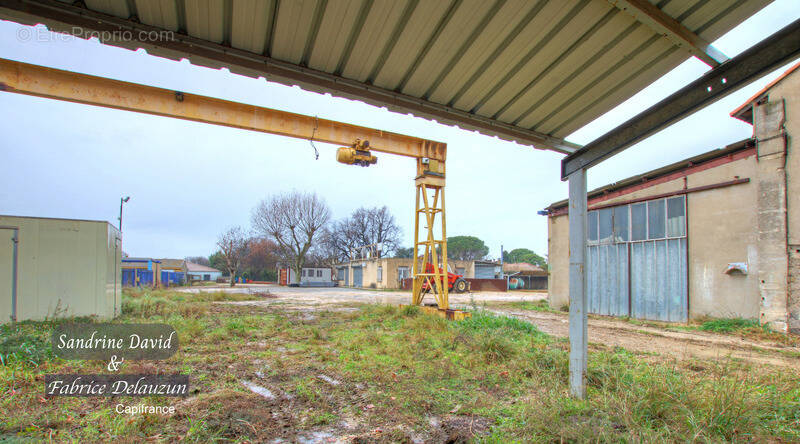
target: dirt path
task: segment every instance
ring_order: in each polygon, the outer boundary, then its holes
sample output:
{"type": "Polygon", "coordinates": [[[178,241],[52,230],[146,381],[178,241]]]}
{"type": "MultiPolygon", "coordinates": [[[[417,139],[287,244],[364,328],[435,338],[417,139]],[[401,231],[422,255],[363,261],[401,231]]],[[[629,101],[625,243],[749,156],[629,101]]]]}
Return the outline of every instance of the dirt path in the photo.
{"type": "MultiPolygon", "coordinates": [[[[800,348],[785,346],[781,344],[744,339],[736,336],[694,331],[676,331],[650,326],[642,326],[611,318],[589,318],[589,342],[610,347],[620,347],[633,351],[654,353],[679,359],[740,359],[755,363],[787,367],[800,370],[800,348]]],[[[269,292],[278,297],[255,301],[234,302],[234,304],[263,306],[278,305],[287,310],[347,309],[347,306],[368,303],[380,303],[397,304],[408,303],[409,292],[365,290],[346,288],[295,288],[270,285],[245,285],[232,288],[196,288],[180,290],[190,292],[219,290],[245,293],[269,292]]],[[[489,308],[493,312],[526,320],[534,324],[542,331],[554,336],[567,337],[569,329],[567,315],[562,313],[543,312],[489,308]]],[[[456,307],[465,307],[474,303],[480,306],[485,302],[536,301],[546,298],[545,293],[521,293],[481,292],[469,294],[454,294],[450,296],[451,304],[456,307]]]]}
{"type": "MultiPolygon", "coordinates": [[[[800,369],[800,357],[792,356],[792,352],[800,354],[800,348],[783,346],[779,344],[747,340],[736,336],[702,332],[680,332],[647,326],[640,326],[613,319],[594,319],[588,321],[589,342],[612,347],[621,347],[632,351],[649,352],[674,357],[678,359],[723,359],[734,358],[762,364],[785,366],[800,369]]],[[[496,313],[519,318],[531,322],[541,330],[554,336],[567,337],[569,333],[567,314],[541,312],[491,309],[496,313]]]]}

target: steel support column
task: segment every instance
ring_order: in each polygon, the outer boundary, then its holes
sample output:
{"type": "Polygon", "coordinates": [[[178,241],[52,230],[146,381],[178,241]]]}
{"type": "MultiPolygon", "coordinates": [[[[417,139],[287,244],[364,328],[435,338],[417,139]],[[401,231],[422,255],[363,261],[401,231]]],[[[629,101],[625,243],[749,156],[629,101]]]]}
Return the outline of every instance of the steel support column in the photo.
{"type": "Polygon", "coordinates": [[[586,375],[588,355],[587,314],[587,281],[585,271],[585,266],[587,235],[587,197],[586,170],[582,169],[572,173],[569,178],[569,318],[570,357],[569,355],[570,389],[572,395],[583,399],[586,395],[586,375]]]}

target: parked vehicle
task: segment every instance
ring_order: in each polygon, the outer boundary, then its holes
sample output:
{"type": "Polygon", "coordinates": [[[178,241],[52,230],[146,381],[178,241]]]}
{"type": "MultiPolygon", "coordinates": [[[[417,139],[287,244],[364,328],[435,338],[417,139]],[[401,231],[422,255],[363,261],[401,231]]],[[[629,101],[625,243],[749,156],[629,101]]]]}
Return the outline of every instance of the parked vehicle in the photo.
{"type": "MultiPolygon", "coordinates": [[[[448,267],[447,279],[448,281],[448,291],[454,291],[457,293],[463,293],[468,290],[469,286],[468,282],[465,280],[463,275],[452,273],[448,267]]],[[[432,263],[427,263],[425,271],[427,273],[434,273],[434,267],[432,263]]],[[[422,288],[423,292],[427,293],[430,289],[427,281],[424,281],[422,288]]],[[[436,292],[435,284],[434,286],[433,291],[436,292]]],[[[441,266],[439,271],[442,272],[441,266]]]]}

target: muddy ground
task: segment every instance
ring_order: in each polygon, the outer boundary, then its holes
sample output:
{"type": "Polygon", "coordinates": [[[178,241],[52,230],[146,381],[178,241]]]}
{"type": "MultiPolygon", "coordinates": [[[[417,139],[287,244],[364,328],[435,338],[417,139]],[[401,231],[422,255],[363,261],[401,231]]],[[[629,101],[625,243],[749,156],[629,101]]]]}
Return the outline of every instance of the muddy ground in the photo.
{"type": "MultiPolygon", "coordinates": [[[[800,348],[768,341],[746,339],[732,335],[698,331],[676,331],[666,328],[639,325],[615,318],[594,316],[589,319],[589,342],[598,347],[621,347],[631,351],[644,352],[681,359],[740,359],[767,365],[791,367],[800,370],[800,348]]],[[[180,290],[188,292],[209,291],[223,291],[247,293],[268,293],[277,296],[256,301],[228,302],[232,304],[263,306],[280,305],[282,309],[303,311],[328,310],[353,310],[357,305],[374,303],[397,304],[408,303],[410,296],[409,292],[353,289],[349,288],[300,288],[271,285],[240,285],[235,287],[193,288],[180,290]]],[[[522,292],[478,292],[449,295],[452,307],[484,306],[496,313],[519,318],[531,322],[544,332],[557,337],[568,337],[568,317],[566,313],[522,310],[491,307],[496,303],[523,301],[535,302],[546,298],[546,293],[522,292]]]]}

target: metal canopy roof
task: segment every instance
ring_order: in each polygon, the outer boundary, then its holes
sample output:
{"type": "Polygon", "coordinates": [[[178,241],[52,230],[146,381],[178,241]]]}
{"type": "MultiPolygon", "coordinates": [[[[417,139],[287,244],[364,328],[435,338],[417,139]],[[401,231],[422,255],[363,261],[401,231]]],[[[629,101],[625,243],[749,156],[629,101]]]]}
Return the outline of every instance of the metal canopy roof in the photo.
{"type": "MultiPolygon", "coordinates": [[[[198,65],[229,68],[234,72],[343,96],[533,146],[568,153],[578,148],[563,138],[636,93],[692,55],[706,55],[693,43],[711,42],[766,5],[770,0],[609,0],[126,0],[85,0],[80,2],[45,0],[0,0],[0,17],[28,24],[43,23],[54,30],[78,33],[73,26],[101,31],[162,29],[176,32],[170,41],[139,40],[135,31],[131,41],[105,40],[109,44],[131,48],[145,48],[151,53],[175,59],[185,57],[198,65]]],[[[704,57],[705,62],[714,64],[714,58],[704,57]]]]}

